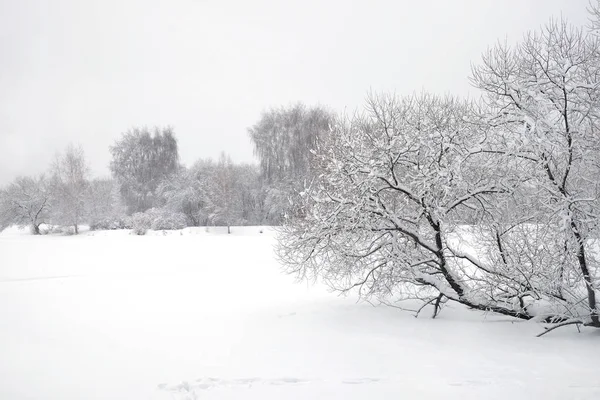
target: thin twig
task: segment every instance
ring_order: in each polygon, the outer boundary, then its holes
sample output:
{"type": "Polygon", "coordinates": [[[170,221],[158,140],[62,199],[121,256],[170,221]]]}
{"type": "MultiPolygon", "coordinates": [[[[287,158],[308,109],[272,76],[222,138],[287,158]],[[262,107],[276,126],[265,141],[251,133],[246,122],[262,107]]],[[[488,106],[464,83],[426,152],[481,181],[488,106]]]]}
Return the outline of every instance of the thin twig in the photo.
{"type": "Polygon", "coordinates": [[[579,331],[579,325],[583,325],[583,321],[579,320],[570,320],[555,325],[549,328],[546,328],[546,331],[542,332],[535,337],[540,337],[556,329],[564,326],[576,324],[579,331]]]}

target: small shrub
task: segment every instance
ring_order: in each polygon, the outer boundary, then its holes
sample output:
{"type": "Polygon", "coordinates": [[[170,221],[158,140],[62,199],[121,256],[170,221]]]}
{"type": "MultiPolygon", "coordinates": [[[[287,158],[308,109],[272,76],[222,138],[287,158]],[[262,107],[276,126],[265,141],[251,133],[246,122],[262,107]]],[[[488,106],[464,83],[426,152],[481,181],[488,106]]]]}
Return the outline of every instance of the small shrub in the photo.
{"type": "Polygon", "coordinates": [[[47,225],[45,231],[46,232],[42,234],[68,234],[69,232],[70,227],[67,226],[67,227],[59,225],[47,225]]]}
{"type": "Polygon", "coordinates": [[[127,219],[126,225],[131,227],[133,233],[137,235],[145,235],[150,228],[151,228],[152,222],[151,216],[147,213],[135,213],[127,219]]]}
{"type": "Polygon", "coordinates": [[[182,229],[187,226],[187,221],[186,216],[182,213],[176,213],[160,212],[153,216],[151,226],[152,230],[173,230],[182,229]]]}
{"type": "Polygon", "coordinates": [[[156,230],[173,230],[182,229],[187,226],[187,221],[186,216],[182,213],[173,213],[161,209],[153,208],[141,213],[137,213],[127,218],[124,224],[128,229],[132,229],[133,233],[140,235],[146,234],[149,229],[156,230]]]}
{"type": "Polygon", "coordinates": [[[106,218],[102,219],[96,220],[90,223],[90,231],[101,230],[111,230],[124,229],[126,224],[124,220],[120,218],[106,218]]]}

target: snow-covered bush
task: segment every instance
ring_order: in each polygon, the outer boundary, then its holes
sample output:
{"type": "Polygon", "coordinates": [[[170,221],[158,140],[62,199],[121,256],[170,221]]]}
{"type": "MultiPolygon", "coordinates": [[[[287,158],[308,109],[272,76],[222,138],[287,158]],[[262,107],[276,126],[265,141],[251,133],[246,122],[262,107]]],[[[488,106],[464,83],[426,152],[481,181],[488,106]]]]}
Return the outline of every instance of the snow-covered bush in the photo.
{"type": "Polygon", "coordinates": [[[187,226],[187,219],[185,214],[181,213],[175,213],[165,209],[152,208],[142,213],[136,213],[126,219],[125,225],[128,229],[132,229],[135,234],[140,235],[144,235],[149,229],[156,230],[173,230],[182,229],[187,226]]]}
{"type": "Polygon", "coordinates": [[[182,229],[187,226],[187,219],[185,214],[181,213],[175,213],[165,212],[162,210],[158,210],[158,212],[151,213],[152,218],[151,229],[156,230],[173,230],[182,229]]]}
{"type": "Polygon", "coordinates": [[[90,231],[101,230],[111,230],[124,229],[126,228],[126,224],[124,220],[120,218],[102,218],[104,219],[95,220],[90,222],[90,231]]]}
{"type": "Polygon", "coordinates": [[[126,222],[126,226],[130,229],[132,229],[132,232],[137,235],[145,235],[150,228],[151,230],[152,222],[152,216],[148,213],[143,213],[139,212],[134,214],[127,218],[126,222]]]}

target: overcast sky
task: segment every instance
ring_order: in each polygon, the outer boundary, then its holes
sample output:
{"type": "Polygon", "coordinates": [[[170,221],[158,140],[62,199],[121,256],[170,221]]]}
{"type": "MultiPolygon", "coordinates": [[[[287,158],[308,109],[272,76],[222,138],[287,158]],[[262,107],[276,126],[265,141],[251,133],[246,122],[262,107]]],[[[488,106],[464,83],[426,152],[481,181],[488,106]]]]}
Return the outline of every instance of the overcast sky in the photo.
{"type": "Polygon", "coordinates": [[[285,105],[298,101],[329,106],[335,110],[352,110],[361,106],[367,91],[393,91],[400,95],[425,90],[442,93],[473,94],[467,79],[471,63],[478,61],[482,51],[499,39],[517,40],[527,31],[545,22],[552,16],[563,16],[578,24],[587,24],[586,0],[473,0],[319,1],[105,0],[0,0],[0,186],[18,175],[41,173],[47,168],[56,153],[72,142],[82,144],[94,176],[108,176],[109,146],[126,130],[134,126],[172,125],[179,140],[181,160],[189,166],[198,158],[215,157],[224,149],[236,161],[253,161],[253,153],[246,129],[257,121],[261,112],[271,106],[285,105]]]}

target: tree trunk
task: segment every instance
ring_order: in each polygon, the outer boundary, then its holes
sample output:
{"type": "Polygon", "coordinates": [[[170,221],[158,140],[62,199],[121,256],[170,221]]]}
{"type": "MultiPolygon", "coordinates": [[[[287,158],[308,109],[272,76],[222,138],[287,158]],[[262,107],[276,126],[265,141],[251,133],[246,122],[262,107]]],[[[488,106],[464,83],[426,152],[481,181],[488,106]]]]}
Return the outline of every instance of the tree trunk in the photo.
{"type": "Polygon", "coordinates": [[[228,231],[228,234],[232,233],[231,232],[229,224],[227,227],[228,231]]]}
{"type": "MultiPolygon", "coordinates": [[[[458,297],[455,299],[448,298],[471,308],[483,311],[490,311],[509,316],[521,319],[528,320],[534,317],[528,313],[521,311],[517,311],[494,304],[481,304],[474,302],[467,298],[462,283],[455,278],[451,271],[444,253],[444,243],[442,235],[441,225],[441,221],[435,221],[430,215],[426,215],[429,222],[435,233],[436,253],[441,274],[450,287],[456,292],[458,297]]],[[[442,294],[441,292],[434,308],[436,312],[435,316],[439,310],[439,303],[442,299],[442,294]]]]}
{"type": "Polygon", "coordinates": [[[78,228],[78,224],[74,224],[74,231],[76,235],[79,233],[78,228]]]}
{"type": "Polygon", "coordinates": [[[34,224],[36,223],[32,224],[33,234],[36,235],[40,235],[41,233],[40,234],[39,224],[34,224]]]}
{"type": "Polygon", "coordinates": [[[581,271],[585,282],[588,296],[588,305],[590,309],[591,325],[595,327],[600,327],[600,321],[596,301],[595,290],[589,270],[585,253],[585,243],[574,221],[571,221],[571,229],[577,243],[577,253],[576,253],[581,271]]]}
{"type": "Polygon", "coordinates": [[[436,299],[434,306],[434,310],[432,318],[435,319],[439,312],[441,306],[441,302],[444,296],[441,292],[436,299]]]}

